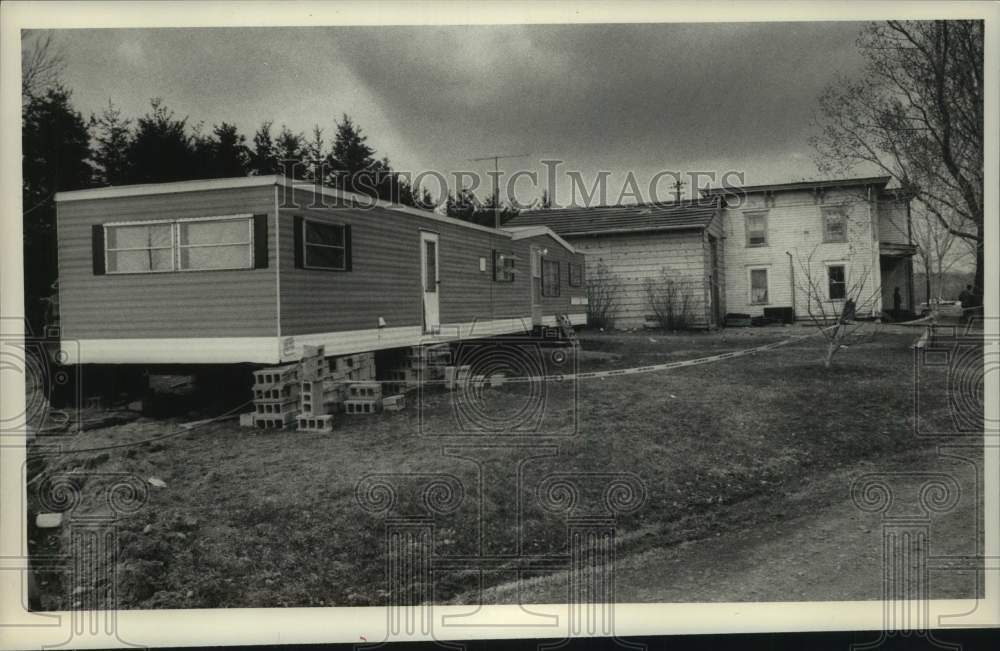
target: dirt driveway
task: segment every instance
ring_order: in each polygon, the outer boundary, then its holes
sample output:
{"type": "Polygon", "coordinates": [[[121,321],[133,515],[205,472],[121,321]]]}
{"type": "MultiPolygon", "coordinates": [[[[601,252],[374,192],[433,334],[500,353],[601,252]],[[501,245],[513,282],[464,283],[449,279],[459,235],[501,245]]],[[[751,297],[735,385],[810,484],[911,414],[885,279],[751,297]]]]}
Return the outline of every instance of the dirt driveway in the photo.
{"type": "MultiPolygon", "coordinates": [[[[727,507],[715,523],[721,533],[683,542],[664,545],[618,559],[615,578],[617,603],[643,602],[871,600],[883,595],[883,516],[861,511],[850,498],[850,486],[856,478],[873,473],[885,476],[895,499],[891,515],[917,514],[918,493],[932,472],[954,478],[961,490],[954,508],[931,517],[928,552],[932,557],[976,555],[977,541],[982,541],[981,525],[983,502],[980,473],[981,451],[963,448],[951,452],[969,459],[947,457],[932,449],[861,463],[848,470],[839,469],[781,489],[781,495],[762,495],[727,507]]],[[[982,592],[982,578],[969,571],[939,570],[930,572],[930,590],[933,598],[967,598],[982,592]]],[[[566,576],[548,576],[521,586],[521,600],[534,603],[566,600],[566,576]]],[[[499,586],[487,601],[506,601],[514,585],[499,586]]]]}

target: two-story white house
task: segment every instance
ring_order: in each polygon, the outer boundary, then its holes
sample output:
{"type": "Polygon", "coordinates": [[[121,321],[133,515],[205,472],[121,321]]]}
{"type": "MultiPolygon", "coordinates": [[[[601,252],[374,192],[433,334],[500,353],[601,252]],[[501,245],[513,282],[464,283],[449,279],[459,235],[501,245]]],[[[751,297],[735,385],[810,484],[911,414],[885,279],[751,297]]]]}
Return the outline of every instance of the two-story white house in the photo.
{"type": "Polygon", "coordinates": [[[916,250],[910,235],[909,197],[886,188],[889,177],[864,178],[801,182],[705,190],[697,199],[668,204],[556,209],[524,212],[509,223],[517,226],[546,225],[586,254],[588,278],[600,270],[616,279],[619,294],[615,324],[621,328],[653,325],[645,286],[665,273],[682,283],[690,295],[693,325],[703,327],[721,326],[727,313],[802,319],[840,313],[847,298],[854,299],[859,316],[879,316],[898,307],[904,312],[913,310],[912,257],[916,250]]]}

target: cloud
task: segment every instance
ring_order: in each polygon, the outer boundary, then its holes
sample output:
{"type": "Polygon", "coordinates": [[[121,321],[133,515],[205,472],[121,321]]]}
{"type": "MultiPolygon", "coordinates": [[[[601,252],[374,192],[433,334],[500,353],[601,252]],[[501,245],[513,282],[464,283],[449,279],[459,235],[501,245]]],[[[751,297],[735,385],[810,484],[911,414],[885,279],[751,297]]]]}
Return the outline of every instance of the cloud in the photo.
{"type": "Polygon", "coordinates": [[[618,174],[650,175],[661,169],[741,168],[766,181],[812,174],[808,142],[810,119],[821,89],[839,74],[858,74],[862,63],[854,43],[860,24],[830,23],[763,23],[262,28],[115,30],[64,32],[71,55],[66,77],[83,112],[98,110],[110,97],[132,115],[145,109],[150,97],[160,96],[181,115],[209,123],[234,122],[249,136],[264,118],[307,132],[317,122],[332,136],[333,122],[346,111],[364,128],[372,145],[403,169],[448,171],[472,166],[468,159],[495,153],[531,153],[534,159],[557,157],[588,174],[604,168],[618,174]]]}

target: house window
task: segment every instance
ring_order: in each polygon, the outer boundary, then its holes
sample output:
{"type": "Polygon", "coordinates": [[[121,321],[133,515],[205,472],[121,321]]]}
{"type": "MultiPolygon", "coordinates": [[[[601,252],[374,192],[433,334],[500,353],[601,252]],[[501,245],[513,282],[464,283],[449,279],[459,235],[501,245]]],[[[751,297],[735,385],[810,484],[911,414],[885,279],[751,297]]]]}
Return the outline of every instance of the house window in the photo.
{"type": "Polygon", "coordinates": [[[756,305],[769,303],[768,271],[765,267],[758,269],[752,269],[749,271],[750,277],[750,303],[756,305]]]}
{"type": "Polygon", "coordinates": [[[824,242],[847,242],[847,218],[846,211],[841,207],[832,207],[823,209],[824,233],[824,242]]]}
{"type": "Polygon", "coordinates": [[[304,267],[308,269],[345,270],[347,260],[345,226],[307,220],[303,220],[303,253],[304,267]]]}
{"type": "Polygon", "coordinates": [[[493,255],[494,281],[499,282],[514,282],[515,257],[511,254],[507,253],[500,253],[494,250],[493,255]]]}
{"type": "Polygon", "coordinates": [[[754,212],[752,213],[745,213],[747,244],[748,247],[761,247],[767,245],[767,212],[754,212]]]}
{"type": "Polygon", "coordinates": [[[846,267],[843,265],[830,265],[828,268],[828,294],[830,300],[842,300],[846,298],[847,289],[846,284],[846,267]]]}
{"type": "Polygon", "coordinates": [[[542,258],[542,296],[549,297],[556,297],[560,296],[560,263],[555,260],[549,260],[542,258]]]}
{"type": "Polygon", "coordinates": [[[108,224],[104,225],[106,273],[148,273],[180,271],[235,269],[248,269],[254,267],[254,254],[253,247],[254,221],[251,215],[246,216],[164,221],[126,224],[108,224]]]}
{"type": "Polygon", "coordinates": [[[568,268],[568,272],[569,276],[568,281],[569,286],[574,287],[580,287],[583,283],[583,267],[579,264],[569,263],[568,268]]]}

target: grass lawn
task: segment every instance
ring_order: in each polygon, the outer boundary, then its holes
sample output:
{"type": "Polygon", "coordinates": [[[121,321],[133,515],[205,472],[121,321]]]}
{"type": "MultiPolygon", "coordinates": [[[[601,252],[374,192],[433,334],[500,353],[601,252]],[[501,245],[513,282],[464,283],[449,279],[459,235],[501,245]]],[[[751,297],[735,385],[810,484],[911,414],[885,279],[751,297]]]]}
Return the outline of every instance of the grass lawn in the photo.
{"type": "MultiPolygon", "coordinates": [[[[504,433],[469,435],[455,415],[452,395],[440,389],[424,393],[420,406],[372,417],[341,417],[333,435],[241,429],[233,420],[178,431],[182,419],[140,421],[79,434],[65,451],[35,460],[49,472],[79,472],[83,501],[74,516],[102,506],[102,473],[124,472],[162,479],[166,487],[149,486],[149,502],[135,514],[118,519],[118,608],[169,608],[382,605],[387,598],[385,520],[359,507],[354,492],[360,479],[372,473],[405,473],[395,514],[417,514],[420,501],[405,493],[415,474],[449,473],[463,483],[464,499],[456,510],[435,520],[435,557],[566,553],[566,519],[539,506],[536,488],[549,473],[635,473],[645,488],[645,503],[618,521],[619,554],[640,553],[644,548],[714,535],[727,524],[716,515],[759,494],[779,495],[790,482],[935,443],[914,435],[914,341],[920,332],[899,329],[853,344],[838,354],[831,369],[822,368],[823,339],[815,337],[757,355],[664,372],[583,381],[549,388],[541,427],[572,437],[520,437],[517,442],[558,447],[513,469],[528,455],[504,433]],[[146,440],[180,431],[179,435],[152,442],[146,440]]],[[[795,327],[749,329],[697,334],[629,333],[582,333],[579,370],[614,369],[691,358],[767,343],[811,330],[795,327]]],[[[920,369],[921,418],[941,431],[951,431],[945,367],[920,369]]],[[[459,599],[481,585],[479,572],[460,568],[434,573],[432,597],[436,603],[459,599]]],[[[487,391],[481,406],[487,417],[516,414],[532,387],[509,383],[487,391]]],[[[41,588],[47,609],[70,607],[78,594],[94,586],[74,586],[52,574],[41,588]]],[[[500,564],[483,578],[483,588],[510,580],[513,564],[500,564]]],[[[34,546],[67,549],[66,526],[61,533],[34,546]]]]}

